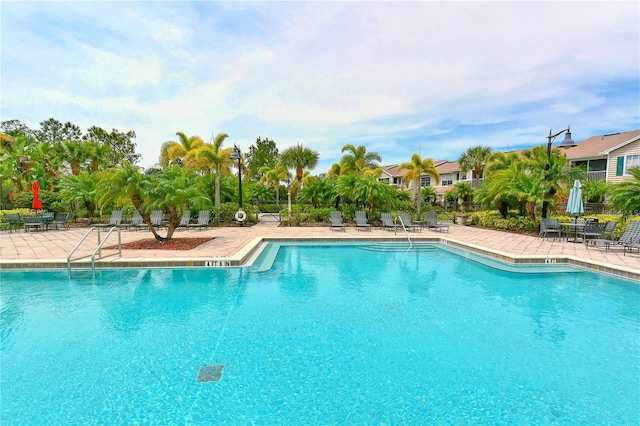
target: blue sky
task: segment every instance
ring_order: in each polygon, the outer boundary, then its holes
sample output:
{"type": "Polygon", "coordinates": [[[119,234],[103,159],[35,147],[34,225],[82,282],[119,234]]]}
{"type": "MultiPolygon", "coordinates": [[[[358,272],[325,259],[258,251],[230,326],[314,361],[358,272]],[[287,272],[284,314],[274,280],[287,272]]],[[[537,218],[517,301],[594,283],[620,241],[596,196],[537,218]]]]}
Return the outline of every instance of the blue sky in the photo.
{"type": "Polygon", "coordinates": [[[340,159],[343,144],[363,145],[381,155],[385,165],[408,161],[414,152],[426,157],[455,160],[466,148],[480,144],[497,149],[512,149],[547,143],[545,136],[570,125],[576,142],[601,133],[640,129],[640,6],[638,2],[193,2],[19,2],[1,1],[1,120],[18,119],[34,129],[49,117],[78,124],[84,131],[91,126],[137,132],[137,152],[143,155],[142,167],[157,163],[162,142],[175,139],[177,130],[209,140],[213,134],[229,133],[226,146],[236,144],[244,151],[259,137],[275,140],[280,151],[298,142],[320,152],[320,163],[313,173],[322,173],[340,159]]]}

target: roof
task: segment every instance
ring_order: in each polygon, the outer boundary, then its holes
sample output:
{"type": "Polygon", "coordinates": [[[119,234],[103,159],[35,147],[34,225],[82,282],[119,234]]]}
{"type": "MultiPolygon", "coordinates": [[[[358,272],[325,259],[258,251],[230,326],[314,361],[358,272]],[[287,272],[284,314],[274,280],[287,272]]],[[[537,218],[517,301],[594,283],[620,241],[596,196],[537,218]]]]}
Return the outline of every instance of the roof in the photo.
{"type": "Polygon", "coordinates": [[[436,169],[440,175],[447,173],[450,173],[456,171],[460,171],[461,169],[459,164],[457,161],[451,162],[448,161],[440,164],[436,166],[436,169]]]}
{"type": "Polygon", "coordinates": [[[636,140],[640,140],[640,130],[623,132],[594,136],[587,139],[581,142],[578,142],[576,146],[566,149],[565,153],[568,159],[573,159],[586,158],[600,156],[609,154],[610,152],[636,140]]]}
{"type": "MultiPolygon", "coordinates": [[[[383,173],[393,177],[400,177],[406,174],[407,170],[402,170],[398,169],[399,165],[389,165],[385,166],[382,166],[383,173]]],[[[434,161],[436,168],[440,174],[439,167],[440,165],[449,161],[447,160],[437,160],[439,161],[434,161]]]]}

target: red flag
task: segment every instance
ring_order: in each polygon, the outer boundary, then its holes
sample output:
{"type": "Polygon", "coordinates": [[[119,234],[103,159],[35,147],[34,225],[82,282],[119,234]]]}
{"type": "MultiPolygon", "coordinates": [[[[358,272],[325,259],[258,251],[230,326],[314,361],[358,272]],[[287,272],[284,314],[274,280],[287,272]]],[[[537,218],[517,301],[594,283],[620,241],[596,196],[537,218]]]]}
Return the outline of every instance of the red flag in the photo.
{"type": "Polygon", "coordinates": [[[32,209],[37,210],[39,210],[43,208],[43,206],[40,200],[39,199],[39,191],[40,187],[38,182],[36,181],[32,184],[33,196],[32,209]]]}

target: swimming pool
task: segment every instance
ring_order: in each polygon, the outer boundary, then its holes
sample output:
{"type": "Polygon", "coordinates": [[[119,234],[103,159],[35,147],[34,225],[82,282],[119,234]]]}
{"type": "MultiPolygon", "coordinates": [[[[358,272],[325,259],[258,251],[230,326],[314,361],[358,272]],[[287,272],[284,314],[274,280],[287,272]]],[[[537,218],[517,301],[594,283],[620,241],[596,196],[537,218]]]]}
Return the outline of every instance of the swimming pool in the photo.
{"type": "Polygon", "coordinates": [[[63,271],[1,272],[1,424],[353,424],[473,423],[478,424],[634,424],[640,411],[640,290],[636,283],[591,272],[518,274],[477,263],[436,245],[423,250],[381,250],[364,244],[335,246],[285,245],[271,252],[275,260],[271,268],[196,269],[98,270],[96,280],[69,279],[63,271]],[[223,366],[219,381],[196,382],[202,366],[223,366]]]}

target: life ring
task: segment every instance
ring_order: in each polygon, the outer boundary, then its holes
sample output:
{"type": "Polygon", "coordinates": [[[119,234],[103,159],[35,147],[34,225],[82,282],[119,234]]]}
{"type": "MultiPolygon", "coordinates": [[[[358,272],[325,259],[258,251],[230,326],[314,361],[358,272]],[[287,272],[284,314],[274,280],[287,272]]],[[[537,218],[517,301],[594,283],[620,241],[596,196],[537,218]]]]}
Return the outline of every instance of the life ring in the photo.
{"type": "Polygon", "coordinates": [[[235,217],[236,221],[240,222],[244,222],[245,221],[247,217],[246,213],[242,210],[238,210],[235,214],[235,217]]]}

